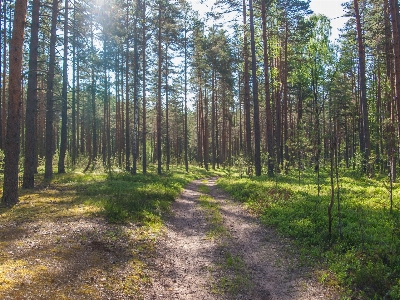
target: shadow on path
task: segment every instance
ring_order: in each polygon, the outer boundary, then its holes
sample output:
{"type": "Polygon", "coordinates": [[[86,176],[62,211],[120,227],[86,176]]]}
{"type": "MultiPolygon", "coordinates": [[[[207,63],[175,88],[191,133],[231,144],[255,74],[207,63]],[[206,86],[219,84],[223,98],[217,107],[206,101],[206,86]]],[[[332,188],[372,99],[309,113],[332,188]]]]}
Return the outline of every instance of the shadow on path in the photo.
{"type": "MultiPolygon", "coordinates": [[[[158,244],[156,258],[152,264],[154,281],[150,292],[146,294],[145,299],[251,299],[255,300],[324,299],[339,299],[332,292],[328,291],[311,277],[307,275],[309,270],[299,268],[293,253],[289,252],[290,244],[279,236],[275,230],[263,226],[257,219],[246,212],[241,205],[231,200],[228,195],[216,186],[216,178],[210,178],[206,183],[200,179],[189,184],[180,195],[173,205],[172,214],[166,223],[166,235],[158,244]],[[209,195],[218,202],[220,212],[223,217],[223,224],[229,234],[225,237],[215,240],[206,238],[209,227],[204,212],[199,206],[198,200],[200,195],[199,189],[200,185],[207,185],[209,189],[209,195]],[[238,272],[242,282],[237,281],[238,288],[224,289],[224,281],[226,288],[229,278],[233,278],[234,272],[238,272]]],[[[236,283],[232,280],[231,285],[236,283]]]]}

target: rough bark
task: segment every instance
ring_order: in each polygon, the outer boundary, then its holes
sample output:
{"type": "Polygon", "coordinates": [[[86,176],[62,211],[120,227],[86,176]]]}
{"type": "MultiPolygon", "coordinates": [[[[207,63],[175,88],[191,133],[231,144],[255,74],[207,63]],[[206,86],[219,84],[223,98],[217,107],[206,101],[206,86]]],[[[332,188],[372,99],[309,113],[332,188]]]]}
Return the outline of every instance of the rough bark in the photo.
{"type": "MultiPolygon", "coordinates": [[[[130,91],[129,82],[129,58],[130,60],[129,51],[129,46],[130,48],[129,39],[129,33],[125,40],[126,46],[125,69],[125,95],[126,93],[125,99],[126,103],[125,108],[125,167],[126,171],[130,171],[130,132],[129,128],[130,122],[130,116],[129,111],[130,113],[129,102],[129,95],[130,91]]],[[[125,25],[128,30],[129,17],[129,13],[127,8],[126,16],[125,25]]]]}
{"type": "MultiPolygon", "coordinates": [[[[6,81],[7,59],[7,37],[6,22],[6,18],[4,17],[4,28],[2,31],[3,36],[2,43],[3,52],[2,71],[2,94],[1,117],[1,133],[0,131],[1,139],[1,148],[4,149],[5,145],[4,145],[6,130],[6,90],[7,86],[6,81]]],[[[6,15],[7,3],[5,0],[3,3],[2,12],[3,10],[3,16],[7,16],[6,15]]]]}
{"type": "Polygon", "coordinates": [[[9,60],[10,64],[9,77],[9,88],[8,111],[7,128],[5,148],[5,163],[4,176],[3,195],[1,201],[3,205],[9,206],[18,202],[18,174],[20,147],[21,104],[22,106],[21,92],[21,77],[22,65],[23,47],[25,26],[27,6],[27,0],[16,0],[15,14],[14,17],[12,38],[10,43],[9,60]]]}
{"type": "Polygon", "coordinates": [[[362,125],[361,127],[362,131],[360,135],[361,139],[360,140],[361,149],[364,155],[364,159],[363,166],[365,172],[369,161],[370,153],[370,141],[369,126],[368,113],[366,91],[366,77],[365,54],[365,49],[363,41],[362,31],[361,24],[361,20],[359,12],[358,0],[354,0],[354,6],[356,21],[356,25],[358,41],[359,63],[360,90],[360,101],[361,119],[362,125]]]}
{"type": "Polygon", "coordinates": [[[138,93],[139,87],[139,77],[138,73],[139,69],[139,65],[138,42],[138,26],[139,0],[137,0],[136,5],[134,25],[134,54],[133,52],[134,58],[134,82],[133,117],[133,145],[132,143],[133,164],[131,173],[136,175],[137,171],[138,147],[138,142],[139,108],[139,101],[138,97],[139,91],[138,93]]]}
{"type": "Polygon", "coordinates": [[[274,155],[273,142],[273,128],[272,123],[271,100],[270,92],[269,75],[269,66],[268,43],[266,27],[266,6],[265,1],[261,1],[262,3],[262,14],[263,34],[264,68],[264,85],[266,97],[265,100],[266,122],[266,135],[268,158],[268,175],[271,176],[274,174],[274,170],[273,159],[274,155]]]}
{"type": "Polygon", "coordinates": [[[169,123],[169,91],[168,80],[169,72],[168,67],[169,69],[168,62],[168,41],[166,44],[165,54],[166,58],[165,67],[165,100],[166,98],[165,107],[165,122],[166,126],[165,127],[166,133],[165,137],[166,157],[166,170],[169,170],[170,160],[170,144],[169,123]]]}
{"type": "Polygon", "coordinates": [[[184,96],[184,155],[185,169],[187,173],[189,169],[188,164],[188,122],[187,103],[187,60],[188,56],[187,45],[187,29],[186,27],[187,25],[185,21],[184,43],[184,96]]]}
{"type": "Polygon", "coordinates": [[[146,138],[146,5],[145,0],[143,0],[142,17],[143,26],[142,37],[143,48],[142,53],[142,69],[143,67],[142,74],[142,95],[143,99],[142,107],[143,105],[142,112],[142,167],[142,171],[145,175],[147,171],[147,154],[146,149],[147,151],[146,138]]]}
{"type": "Polygon", "coordinates": [[[254,26],[253,7],[253,1],[249,0],[250,20],[251,42],[252,64],[252,70],[253,92],[253,104],[254,114],[253,118],[254,136],[254,158],[255,170],[256,176],[261,176],[261,166],[260,143],[260,135],[259,112],[258,87],[257,70],[257,66],[255,46],[254,26]]]}
{"type": "Polygon", "coordinates": [[[35,160],[36,152],[36,142],[35,138],[36,124],[36,115],[38,96],[37,97],[38,76],[37,72],[38,64],[38,44],[39,22],[40,0],[34,0],[32,3],[32,14],[31,29],[29,61],[28,88],[27,92],[26,111],[25,125],[26,129],[24,171],[22,188],[30,189],[34,188],[35,160]]]}
{"type": "MultiPolygon", "coordinates": [[[[0,51],[0,78],[1,82],[0,83],[3,91],[5,88],[5,77],[1,75],[2,74],[4,73],[5,67],[3,67],[3,62],[5,62],[5,56],[6,48],[2,32],[6,30],[3,30],[3,24],[5,25],[6,20],[5,19],[5,15],[3,11],[3,7],[5,7],[5,2],[7,1],[0,0],[0,10],[2,14],[2,16],[0,16],[0,48],[1,50],[4,54],[4,60],[3,58],[0,51]]],[[[0,92],[0,149],[4,149],[3,146],[3,134],[2,136],[3,128],[3,115],[2,113],[4,105],[4,101],[5,101],[3,93],[0,92]]]]}
{"type": "Polygon", "coordinates": [[[162,166],[161,140],[162,132],[161,132],[162,106],[161,87],[162,81],[162,46],[161,48],[162,40],[162,30],[161,25],[162,27],[161,16],[162,12],[161,11],[161,4],[159,4],[158,23],[158,31],[157,35],[158,51],[157,53],[158,57],[158,70],[157,72],[158,76],[157,99],[157,116],[156,120],[157,132],[157,169],[159,176],[162,172],[162,166]]]}
{"type": "Polygon", "coordinates": [[[215,137],[216,129],[216,105],[215,78],[215,68],[213,65],[212,75],[211,100],[211,142],[212,162],[212,169],[215,170],[216,162],[216,135],[215,137]]]}
{"type": "Polygon", "coordinates": [[[51,35],[50,39],[49,62],[49,66],[47,78],[46,106],[46,129],[45,162],[45,170],[44,179],[51,179],[53,172],[53,166],[54,136],[53,126],[54,110],[54,83],[55,63],[57,32],[58,5],[58,0],[53,0],[52,7],[51,35]]]}
{"type": "Polygon", "coordinates": [[[392,26],[393,53],[394,57],[394,67],[395,89],[395,101],[397,105],[397,121],[400,127],[400,35],[399,37],[400,31],[400,24],[399,7],[398,0],[389,0],[390,18],[392,26]]]}
{"type": "Polygon", "coordinates": [[[63,74],[62,97],[61,123],[61,135],[60,152],[58,166],[58,173],[65,173],[65,159],[67,147],[67,122],[68,118],[67,113],[67,100],[68,78],[68,18],[68,0],[65,0],[64,21],[64,47],[63,56],[64,54],[63,61],[63,74]]]}
{"type": "Polygon", "coordinates": [[[243,41],[244,47],[243,51],[244,61],[244,96],[243,101],[244,105],[245,123],[244,125],[245,129],[245,137],[246,145],[245,152],[248,159],[252,157],[251,136],[251,130],[250,107],[250,91],[249,68],[248,47],[247,36],[247,32],[246,25],[247,27],[246,14],[247,16],[246,7],[246,2],[247,1],[243,0],[243,24],[245,29],[244,32],[244,37],[243,41]]]}
{"type": "Polygon", "coordinates": [[[203,154],[204,162],[204,166],[206,170],[208,170],[209,158],[209,135],[208,116],[208,101],[207,92],[205,88],[204,92],[204,96],[203,115],[203,130],[204,128],[203,137],[203,142],[204,156],[203,154]]]}

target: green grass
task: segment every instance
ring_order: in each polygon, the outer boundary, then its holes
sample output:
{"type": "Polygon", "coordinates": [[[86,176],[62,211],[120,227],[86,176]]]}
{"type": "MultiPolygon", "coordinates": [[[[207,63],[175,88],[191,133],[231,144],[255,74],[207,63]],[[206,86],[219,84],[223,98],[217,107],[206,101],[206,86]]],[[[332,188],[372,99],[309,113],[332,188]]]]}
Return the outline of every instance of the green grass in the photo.
{"type": "Polygon", "coordinates": [[[225,253],[223,262],[218,265],[218,267],[222,272],[222,276],[215,281],[213,289],[215,293],[220,294],[227,293],[235,295],[242,291],[250,289],[252,284],[247,270],[244,262],[241,257],[236,255],[232,255],[230,251],[226,247],[222,247],[225,253]]]}
{"type": "Polygon", "coordinates": [[[183,187],[192,180],[216,175],[192,166],[188,174],[181,168],[177,168],[158,176],[154,167],[149,167],[148,174],[139,174],[134,176],[127,172],[117,170],[105,172],[99,168],[92,172],[83,173],[76,171],[65,174],[54,174],[52,181],[43,181],[43,175],[36,176],[36,189],[20,190],[20,203],[10,208],[0,207],[0,218],[3,224],[11,224],[0,228],[0,295],[6,295],[11,299],[19,299],[28,294],[34,298],[81,299],[101,299],[100,290],[116,295],[121,294],[130,299],[142,299],[142,289],[151,283],[147,261],[156,255],[156,243],[163,231],[163,216],[168,214],[170,206],[183,187]],[[40,234],[40,229],[50,225],[46,223],[69,224],[82,222],[95,225],[76,231],[65,231],[59,228],[57,234],[40,234]],[[75,270],[80,280],[64,282],[64,271],[71,275],[71,270],[75,270]],[[118,253],[119,260],[111,262],[103,257],[105,253],[118,253]],[[41,247],[32,247],[28,239],[33,238],[40,242],[41,247]],[[25,252],[16,258],[10,248],[25,252]],[[96,251],[86,251],[93,243],[96,245],[96,251]],[[38,232],[32,232],[29,228],[39,228],[38,232]],[[56,263],[59,268],[50,268],[56,263]],[[102,217],[109,221],[104,222],[102,217]]]}
{"type": "MultiPolygon", "coordinates": [[[[220,210],[220,204],[214,198],[209,195],[210,191],[209,187],[202,183],[198,188],[199,192],[202,193],[199,198],[199,203],[203,211],[205,212],[207,221],[210,227],[207,233],[207,237],[216,240],[219,244],[220,252],[224,254],[223,260],[214,267],[221,273],[218,277],[213,279],[213,292],[217,294],[231,294],[235,295],[241,291],[248,289],[251,284],[249,275],[244,262],[242,258],[236,255],[232,255],[225,243],[226,239],[230,237],[229,233],[223,222],[223,217],[220,210]]],[[[208,183],[206,179],[204,183],[208,183]]]]}
{"type": "Polygon", "coordinates": [[[316,261],[315,267],[323,267],[319,272],[321,281],[331,285],[338,285],[345,289],[344,296],[362,299],[400,299],[400,214],[399,210],[400,190],[395,184],[394,197],[395,209],[391,214],[387,184],[387,178],[369,179],[341,170],[340,189],[342,228],[343,236],[340,238],[339,229],[337,200],[335,197],[333,232],[330,238],[328,234],[328,222],[327,209],[330,199],[330,180],[326,170],[322,173],[320,198],[317,193],[316,174],[309,172],[304,174],[300,183],[295,174],[283,175],[271,179],[264,177],[248,179],[231,176],[219,179],[218,184],[236,199],[246,204],[250,210],[257,214],[264,223],[275,227],[286,236],[290,236],[299,247],[305,261],[316,261]]]}
{"type": "Polygon", "coordinates": [[[160,176],[156,174],[155,170],[150,169],[146,175],[141,174],[133,175],[127,172],[110,172],[102,179],[80,184],[78,188],[83,194],[90,197],[90,202],[101,207],[106,218],[112,223],[120,223],[133,222],[147,224],[160,224],[162,215],[169,212],[170,205],[179,194],[184,186],[193,180],[211,175],[200,168],[192,167],[190,172],[186,173],[183,168],[176,168],[172,171],[164,173],[160,176]]]}
{"type": "Polygon", "coordinates": [[[162,222],[162,215],[168,213],[171,204],[181,191],[184,186],[193,180],[214,175],[214,173],[208,172],[201,168],[191,166],[190,171],[186,173],[183,167],[175,167],[159,176],[153,166],[149,166],[147,174],[141,174],[133,175],[128,172],[117,170],[105,172],[97,170],[93,172],[84,173],[77,171],[64,174],[55,174],[50,182],[44,181],[42,175],[37,175],[36,184],[40,189],[20,190],[20,204],[10,209],[0,208],[0,212],[5,219],[10,218],[10,220],[17,218],[27,219],[36,219],[37,215],[46,213],[51,218],[57,218],[67,215],[72,215],[79,213],[102,215],[111,223],[123,224],[132,222],[144,225],[161,226],[162,222]],[[61,204],[65,209],[60,210],[61,204]],[[57,206],[51,205],[55,203],[59,204],[57,206]]]}
{"type": "Polygon", "coordinates": [[[217,201],[207,194],[209,190],[208,186],[204,185],[199,185],[199,192],[203,194],[199,198],[199,203],[204,212],[205,212],[207,221],[210,226],[210,228],[207,233],[207,237],[213,239],[217,239],[224,236],[228,235],[226,228],[224,227],[222,215],[220,211],[220,206],[217,201]]]}

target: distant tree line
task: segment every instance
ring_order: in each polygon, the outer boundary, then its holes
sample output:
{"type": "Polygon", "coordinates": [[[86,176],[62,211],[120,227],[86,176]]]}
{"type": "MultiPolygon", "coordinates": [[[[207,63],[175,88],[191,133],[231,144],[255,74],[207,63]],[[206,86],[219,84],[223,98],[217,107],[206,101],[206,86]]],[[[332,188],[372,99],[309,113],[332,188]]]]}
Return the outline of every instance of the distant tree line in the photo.
{"type": "Polygon", "coordinates": [[[2,0],[0,6],[0,67],[0,147],[5,153],[3,205],[12,205],[18,201],[18,173],[23,173],[22,188],[32,188],[40,162],[44,160],[44,178],[50,181],[56,165],[60,174],[84,162],[85,172],[101,164],[107,168],[118,167],[134,174],[147,171],[148,164],[156,164],[159,175],[173,164],[183,164],[187,169],[194,163],[209,169],[231,166],[245,167],[247,172],[258,176],[265,173],[270,176],[296,168],[300,173],[306,168],[313,168],[319,176],[321,164],[335,169],[341,164],[348,168],[358,168],[366,174],[389,173],[392,181],[396,181],[396,169],[399,163],[400,101],[400,33],[399,5],[397,0],[380,0],[350,1],[343,6],[349,18],[339,40],[330,42],[330,21],[326,16],[311,14],[308,0],[239,1],[227,0],[216,2],[207,17],[200,16],[187,1],[146,0],[100,1],[82,0],[48,1],[2,0]]]}

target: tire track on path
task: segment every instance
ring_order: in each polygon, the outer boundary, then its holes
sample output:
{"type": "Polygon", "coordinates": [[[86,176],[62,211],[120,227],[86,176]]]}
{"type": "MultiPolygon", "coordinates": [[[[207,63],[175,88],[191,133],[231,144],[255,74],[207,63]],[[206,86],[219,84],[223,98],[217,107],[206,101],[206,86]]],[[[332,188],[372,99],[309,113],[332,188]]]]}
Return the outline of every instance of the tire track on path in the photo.
{"type": "Polygon", "coordinates": [[[194,181],[187,186],[173,204],[172,209],[172,215],[167,219],[165,236],[157,242],[156,256],[151,264],[152,272],[152,286],[144,295],[145,299],[251,299],[255,300],[324,299],[340,299],[334,292],[327,290],[310,276],[305,268],[299,268],[296,260],[288,249],[289,243],[277,235],[276,231],[265,227],[255,218],[246,212],[241,205],[231,200],[228,195],[216,186],[216,178],[212,178],[206,181],[200,180],[194,181]],[[207,232],[211,229],[204,212],[199,205],[200,185],[206,185],[209,190],[209,195],[218,203],[224,226],[229,234],[216,240],[207,238],[207,232]],[[238,262],[241,266],[235,271],[243,274],[242,286],[232,291],[224,293],[223,280],[232,278],[234,270],[226,267],[229,258],[229,262],[238,262]],[[243,284],[248,278],[249,284],[243,284]]]}

